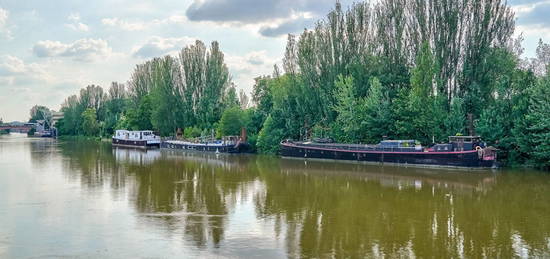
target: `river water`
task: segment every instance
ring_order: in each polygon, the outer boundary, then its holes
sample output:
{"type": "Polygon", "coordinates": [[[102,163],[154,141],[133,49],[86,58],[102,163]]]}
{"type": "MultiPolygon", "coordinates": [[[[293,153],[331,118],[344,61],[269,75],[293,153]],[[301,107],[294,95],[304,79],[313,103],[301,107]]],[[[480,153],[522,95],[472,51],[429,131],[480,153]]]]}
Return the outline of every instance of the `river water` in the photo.
{"type": "Polygon", "coordinates": [[[550,257],[550,174],[528,170],[470,171],[413,168],[277,158],[272,156],[215,154],[160,150],[144,151],[111,147],[110,143],[66,142],[44,139],[30,139],[20,134],[0,136],[0,258],[55,258],[64,257],[103,258],[186,258],[191,257],[214,258],[381,257],[487,258],[526,257],[550,257]]]}

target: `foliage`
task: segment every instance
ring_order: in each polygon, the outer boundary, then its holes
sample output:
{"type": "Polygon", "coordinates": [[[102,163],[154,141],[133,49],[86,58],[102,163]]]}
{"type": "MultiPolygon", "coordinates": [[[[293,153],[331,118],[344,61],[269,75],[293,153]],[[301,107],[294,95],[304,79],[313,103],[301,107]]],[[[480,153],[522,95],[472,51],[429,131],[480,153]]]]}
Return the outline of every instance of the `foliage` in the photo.
{"type": "Polygon", "coordinates": [[[335,105],[333,107],[334,111],[338,114],[332,127],[334,134],[336,140],[342,142],[358,142],[362,139],[360,135],[362,131],[361,126],[364,105],[355,95],[354,91],[353,78],[350,76],[344,78],[341,74],[335,84],[336,89],[335,89],[334,94],[336,101],[335,105]]]}
{"type": "Polygon", "coordinates": [[[30,117],[29,122],[30,122],[34,123],[40,120],[44,120],[46,123],[46,129],[50,127],[51,122],[52,112],[49,108],[48,108],[44,106],[36,105],[31,108],[30,113],[30,117]]]}
{"type": "Polygon", "coordinates": [[[365,136],[364,140],[368,143],[376,143],[383,139],[384,136],[391,136],[395,130],[393,128],[393,124],[394,116],[392,112],[391,103],[388,94],[383,87],[378,78],[374,77],[370,79],[370,86],[367,97],[363,101],[365,117],[363,124],[365,124],[363,128],[365,136]]]}
{"type": "Polygon", "coordinates": [[[224,111],[218,126],[219,128],[219,132],[224,136],[231,136],[240,135],[241,128],[245,126],[245,122],[244,113],[237,105],[233,107],[229,108],[224,111]]]}
{"type": "Polygon", "coordinates": [[[270,114],[265,121],[261,131],[258,136],[257,143],[257,147],[260,152],[267,154],[273,154],[277,153],[279,148],[279,144],[283,139],[285,135],[284,130],[277,126],[279,122],[274,120],[270,114]]]}
{"type": "Polygon", "coordinates": [[[202,131],[200,128],[196,127],[188,127],[184,129],[184,138],[189,139],[197,138],[201,136],[202,132],[202,131]]]}
{"type": "Polygon", "coordinates": [[[84,132],[86,136],[96,136],[99,132],[99,124],[97,120],[96,111],[94,108],[87,108],[82,114],[82,125],[84,132]]]}
{"type": "Polygon", "coordinates": [[[530,138],[529,144],[532,148],[532,154],[534,162],[540,167],[548,169],[550,168],[550,75],[548,75],[539,81],[534,87],[530,96],[530,106],[527,115],[528,128],[527,128],[530,138]]]}

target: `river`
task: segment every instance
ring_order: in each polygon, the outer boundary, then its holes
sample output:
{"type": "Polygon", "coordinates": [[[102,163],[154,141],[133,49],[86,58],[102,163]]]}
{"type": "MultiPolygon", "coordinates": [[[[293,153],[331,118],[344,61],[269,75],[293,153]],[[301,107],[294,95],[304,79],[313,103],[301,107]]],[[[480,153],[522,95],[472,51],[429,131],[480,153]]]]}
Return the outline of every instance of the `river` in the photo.
{"type": "Polygon", "coordinates": [[[278,158],[273,156],[217,154],[159,150],[144,151],[112,147],[109,143],[58,141],[47,139],[30,139],[18,134],[0,136],[0,258],[57,258],[61,257],[98,258],[253,258],[400,257],[469,258],[550,257],[550,174],[529,170],[467,171],[444,169],[431,169],[278,158]]]}

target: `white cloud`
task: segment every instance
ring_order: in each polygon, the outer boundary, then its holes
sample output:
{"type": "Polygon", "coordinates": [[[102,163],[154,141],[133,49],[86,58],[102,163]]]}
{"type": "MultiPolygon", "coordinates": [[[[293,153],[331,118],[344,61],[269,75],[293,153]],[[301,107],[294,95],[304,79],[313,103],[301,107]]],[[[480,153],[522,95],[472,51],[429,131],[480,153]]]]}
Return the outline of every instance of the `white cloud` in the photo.
{"type": "Polygon", "coordinates": [[[80,22],[76,23],[70,24],[66,24],[67,27],[73,30],[78,31],[85,32],[89,31],[89,26],[80,22]]]}
{"type": "Polygon", "coordinates": [[[68,16],[68,20],[73,22],[77,22],[80,21],[80,14],[78,13],[72,13],[68,16]]]}
{"type": "Polygon", "coordinates": [[[8,39],[12,39],[11,31],[8,27],[8,23],[9,13],[7,10],[0,8],[0,37],[2,34],[8,39]]]}
{"type": "Polygon", "coordinates": [[[6,26],[9,14],[9,12],[7,10],[0,8],[0,28],[2,28],[6,26]]]}
{"type": "Polygon", "coordinates": [[[226,54],[225,59],[227,65],[233,77],[233,79],[239,89],[243,89],[246,93],[251,93],[254,83],[254,78],[263,75],[268,75],[272,74],[274,65],[280,63],[278,58],[271,57],[267,55],[267,51],[253,51],[241,56],[226,54]]]}
{"type": "Polygon", "coordinates": [[[538,6],[550,3],[550,1],[546,0],[542,0],[544,1],[532,1],[534,2],[525,1],[525,3],[518,4],[516,5],[512,4],[511,8],[513,9],[515,13],[517,18],[520,18],[525,15],[535,10],[538,6]]]}
{"type": "Polygon", "coordinates": [[[67,44],[56,41],[52,41],[48,40],[44,41],[40,41],[35,44],[33,48],[33,53],[38,57],[69,57],[76,61],[90,62],[110,57],[112,53],[112,49],[104,39],[81,39],[74,42],[67,44]]]}
{"type": "Polygon", "coordinates": [[[136,31],[143,30],[148,26],[144,23],[140,22],[130,22],[117,18],[105,18],[101,20],[101,21],[103,25],[120,28],[120,29],[128,31],[136,31]]]}
{"type": "Polygon", "coordinates": [[[5,55],[0,57],[0,82],[3,82],[8,85],[23,84],[36,83],[34,82],[48,83],[52,81],[53,77],[48,73],[46,71],[42,65],[35,63],[25,64],[22,60],[17,57],[9,55],[5,55]]]}
{"type": "Polygon", "coordinates": [[[71,13],[67,19],[72,23],[65,24],[65,26],[75,31],[78,31],[85,32],[89,31],[89,27],[88,25],[81,22],[80,19],[80,15],[77,13],[71,13]]]}
{"type": "Polygon", "coordinates": [[[147,42],[142,45],[134,47],[132,52],[134,57],[146,58],[155,57],[161,56],[169,54],[174,54],[170,52],[178,51],[186,46],[194,43],[196,39],[188,37],[170,38],[164,38],[156,36],[152,36],[147,42]]]}
{"type": "Polygon", "coordinates": [[[103,25],[116,28],[127,31],[140,31],[145,30],[151,27],[156,25],[173,24],[181,24],[187,21],[186,17],[181,15],[173,15],[163,19],[155,19],[148,21],[130,21],[115,17],[113,18],[103,18],[101,21],[103,25]]]}

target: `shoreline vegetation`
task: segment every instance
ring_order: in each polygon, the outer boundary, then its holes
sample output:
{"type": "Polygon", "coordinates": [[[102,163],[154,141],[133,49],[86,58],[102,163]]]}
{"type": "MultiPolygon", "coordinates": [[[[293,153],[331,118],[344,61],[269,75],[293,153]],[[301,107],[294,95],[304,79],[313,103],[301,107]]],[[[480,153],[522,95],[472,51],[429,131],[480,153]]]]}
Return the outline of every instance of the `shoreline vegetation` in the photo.
{"type": "Polygon", "coordinates": [[[359,2],[344,10],[339,4],[312,28],[288,37],[281,68],[275,64],[272,75],[257,76],[250,98],[242,90],[237,94],[218,42],[214,41],[208,48],[201,40],[182,49],[177,55],[155,58],[135,67],[130,79],[125,84],[114,82],[106,92],[101,86],[90,85],[80,91],[79,95],[69,96],[61,106],[65,116],[57,124],[60,136],[85,136],[93,138],[109,136],[117,129],[145,130],[153,129],[163,136],[174,135],[179,127],[186,138],[209,136],[239,135],[241,127],[246,127],[250,143],[259,153],[272,154],[277,152],[281,139],[331,138],[344,143],[376,143],[385,137],[392,139],[416,139],[425,145],[446,141],[448,135],[480,135],[488,144],[499,148],[499,160],[508,166],[529,166],[546,169],[550,168],[550,45],[540,41],[534,58],[523,59],[522,37],[514,38],[515,14],[505,1],[476,0],[442,1],[398,1],[382,0],[375,4],[359,2]]]}

